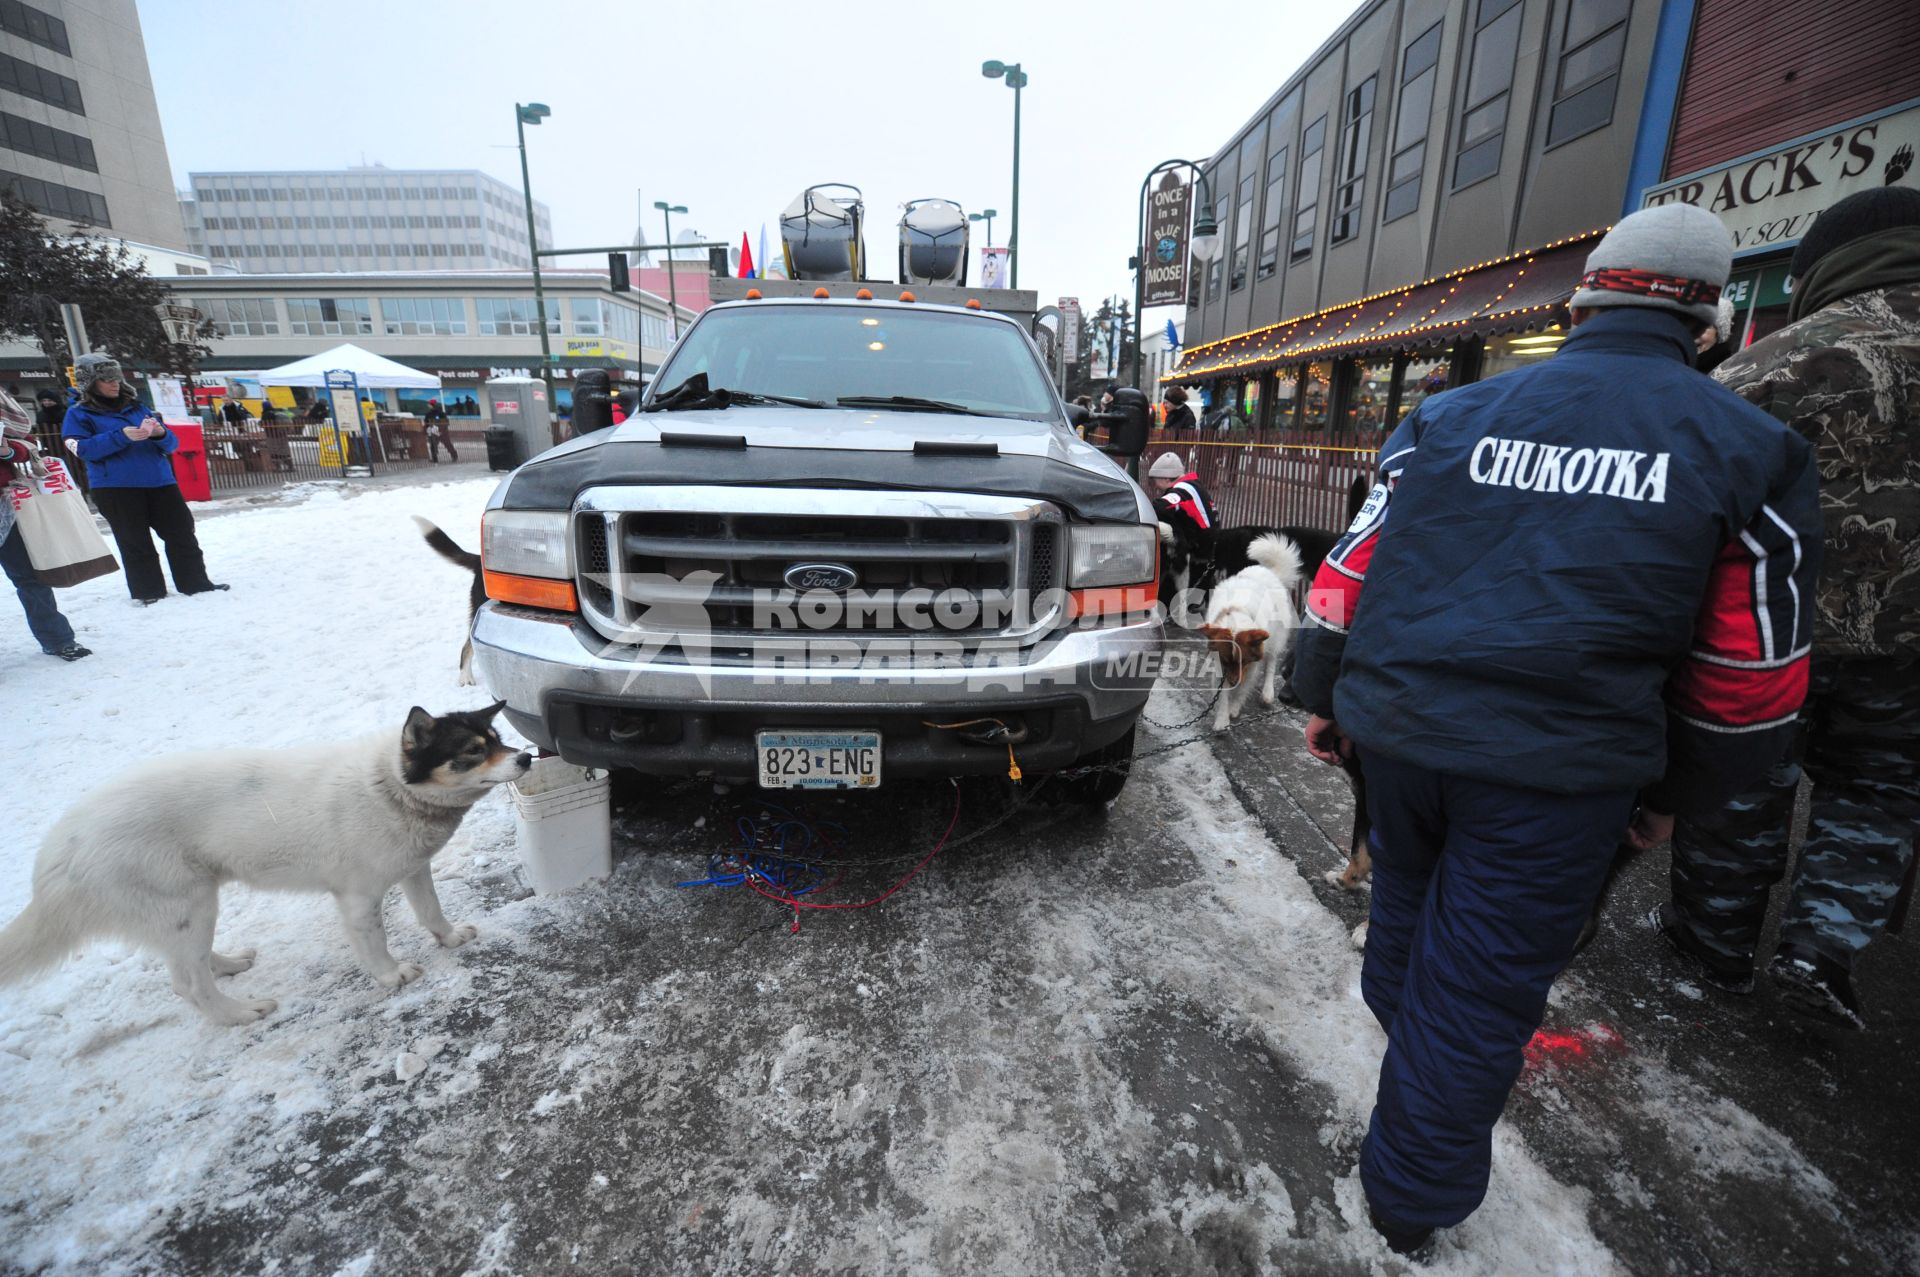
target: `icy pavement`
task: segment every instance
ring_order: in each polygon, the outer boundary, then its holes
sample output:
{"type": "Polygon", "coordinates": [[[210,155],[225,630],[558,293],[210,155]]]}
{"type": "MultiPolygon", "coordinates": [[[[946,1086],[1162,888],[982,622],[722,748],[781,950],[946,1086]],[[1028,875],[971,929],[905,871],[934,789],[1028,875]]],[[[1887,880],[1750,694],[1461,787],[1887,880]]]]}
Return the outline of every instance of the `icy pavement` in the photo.
{"type": "MultiPolygon", "coordinates": [[[[1234,743],[1190,742],[1149,759],[1107,816],[1037,802],[1008,816],[1005,784],[964,785],[955,844],[880,908],[802,917],[736,888],[684,888],[757,801],[700,784],[625,786],[615,878],[556,898],[523,895],[503,797],[480,806],[435,864],[449,915],[481,927],[474,945],[440,951],[397,900],[387,914],[396,956],[426,965],[424,979],[388,994],[357,969],[326,899],[226,892],[220,941],[261,950],[234,988],[282,1000],[278,1013],[251,1029],[214,1029],[173,996],[157,960],[101,944],[36,985],[0,991],[0,1270],[34,1273],[757,1273],[1180,1274],[1406,1272],[1367,1229],[1355,1169],[1383,1039],[1358,997],[1357,905],[1320,881],[1345,813],[1337,775],[1299,763],[1290,719],[1245,723],[1234,743]]],[[[1644,937],[1621,932],[1556,990],[1553,1023],[1501,1129],[1488,1204],[1442,1241],[1430,1272],[1909,1271],[1916,1265],[1913,1107],[1911,998],[1861,1046],[1796,1040],[1747,1004],[1682,993],[1644,937]]],[[[188,748],[329,740],[397,724],[416,701],[436,711],[483,700],[453,686],[466,582],[420,543],[407,516],[424,513],[471,546],[488,480],[342,494],[330,490],[202,523],[209,564],[234,592],[132,609],[117,578],[62,595],[94,657],[71,667],[38,655],[19,620],[0,620],[0,686],[10,707],[8,824],[0,837],[0,918],[24,904],[39,830],[122,760],[188,748]]],[[[849,857],[911,859],[849,870],[843,899],[880,891],[940,837],[955,798],[946,784],[897,785],[864,800],[810,799],[808,813],[845,824],[849,857]]],[[[1177,722],[1190,708],[1158,697],[1155,716],[1177,722]]]]}

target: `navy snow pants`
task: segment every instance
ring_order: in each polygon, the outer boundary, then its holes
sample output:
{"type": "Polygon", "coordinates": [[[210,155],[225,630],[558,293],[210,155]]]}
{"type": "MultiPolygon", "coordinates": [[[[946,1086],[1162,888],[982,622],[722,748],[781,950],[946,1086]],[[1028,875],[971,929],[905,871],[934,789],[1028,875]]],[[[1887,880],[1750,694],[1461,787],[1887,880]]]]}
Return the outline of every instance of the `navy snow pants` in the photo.
{"type": "Polygon", "coordinates": [[[1372,897],[1362,976],[1362,996],[1388,1034],[1374,1111],[1359,1163],[1363,1186],[1373,1208],[1390,1223],[1406,1229],[1455,1226],[1482,1202],[1489,1181],[1492,1131],[1523,1065],[1523,1050],[1542,1021],[1549,987],[1568,961],[1599,893],[1634,806],[1633,792],[1564,796],[1428,771],[1362,748],[1369,809],[1374,824],[1372,897]]]}

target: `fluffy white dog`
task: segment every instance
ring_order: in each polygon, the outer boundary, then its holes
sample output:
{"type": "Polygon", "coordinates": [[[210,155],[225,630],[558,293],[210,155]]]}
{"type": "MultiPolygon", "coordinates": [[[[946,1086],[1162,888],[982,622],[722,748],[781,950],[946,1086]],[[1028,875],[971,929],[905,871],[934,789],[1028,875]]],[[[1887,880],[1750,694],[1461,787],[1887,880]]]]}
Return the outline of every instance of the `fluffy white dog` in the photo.
{"type": "Polygon", "coordinates": [[[476,936],[474,927],[448,922],[437,898],[429,865],[471,807],[493,787],[524,775],[532,759],[505,746],[489,724],[500,706],[434,717],[416,706],[401,730],[345,744],[286,751],[228,751],[174,756],[128,769],[112,785],[83,797],[49,832],[36,859],[31,902],[0,934],[0,986],[55,965],[86,939],[111,935],[157,951],[167,962],[174,990],[217,1024],[245,1024],[273,1012],[275,1000],[229,998],[214,981],[249,969],[254,950],[228,955],[212,951],[221,884],[332,894],[358,958],[378,983],[394,989],[422,975],[418,964],[396,962],[386,947],[381,902],[399,882],[417,918],[443,946],[458,947],[476,936]]]}

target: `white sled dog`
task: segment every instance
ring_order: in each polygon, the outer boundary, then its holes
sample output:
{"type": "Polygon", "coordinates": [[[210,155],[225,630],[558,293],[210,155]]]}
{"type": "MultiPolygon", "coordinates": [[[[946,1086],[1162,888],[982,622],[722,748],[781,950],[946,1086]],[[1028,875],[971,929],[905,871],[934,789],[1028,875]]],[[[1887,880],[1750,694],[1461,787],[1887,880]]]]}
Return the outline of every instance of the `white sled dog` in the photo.
{"type": "Polygon", "coordinates": [[[490,723],[502,705],[436,717],[415,706],[401,730],[347,743],[282,751],[226,751],[179,755],[130,768],[111,785],[82,797],[50,830],[35,861],[32,901],[0,934],[0,986],[52,967],[90,937],[116,937],[155,950],[166,960],[174,990],[217,1024],[246,1024],[274,1011],[275,1000],[229,998],[214,981],[249,969],[255,950],[226,955],[212,951],[220,888],[223,883],[333,894],[356,956],[379,984],[396,989],[423,974],[418,964],[396,962],[386,947],[382,900],[397,881],[418,920],[447,948],[473,940],[476,928],[447,921],[435,892],[429,864],[473,805],[495,786],[525,774],[531,758],[502,744],[490,723]]]}
{"type": "Polygon", "coordinates": [[[1262,704],[1274,705],[1276,675],[1298,626],[1292,593],[1302,574],[1299,548],[1285,536],[1269,533],[1253,540],[1246,551],[1251,564],[1215,586],[1208,602],[1207,621],[1199,629],[1220,661],[1222,684],[1212,730],[1224,731],[1239,715],[1258,678],[1262,704]]]}

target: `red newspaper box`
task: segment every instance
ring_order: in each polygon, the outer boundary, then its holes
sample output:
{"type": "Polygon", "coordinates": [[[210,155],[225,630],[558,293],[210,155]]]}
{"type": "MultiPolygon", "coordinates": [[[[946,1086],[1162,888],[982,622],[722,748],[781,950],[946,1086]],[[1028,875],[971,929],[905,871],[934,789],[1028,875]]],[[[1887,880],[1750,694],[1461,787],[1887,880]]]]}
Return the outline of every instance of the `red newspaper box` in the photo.
{"type": "Polygon", "coordinates": [[[188,501],[209,501],[211,496],[210,472],[206,455],[203,426],[196,424],[173,424],[166,428],[175,435],[178,446],[170,456],[177,481],[183,497],[188,501]]]}

